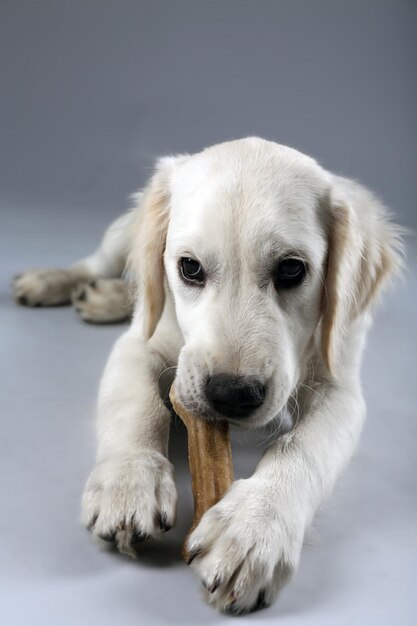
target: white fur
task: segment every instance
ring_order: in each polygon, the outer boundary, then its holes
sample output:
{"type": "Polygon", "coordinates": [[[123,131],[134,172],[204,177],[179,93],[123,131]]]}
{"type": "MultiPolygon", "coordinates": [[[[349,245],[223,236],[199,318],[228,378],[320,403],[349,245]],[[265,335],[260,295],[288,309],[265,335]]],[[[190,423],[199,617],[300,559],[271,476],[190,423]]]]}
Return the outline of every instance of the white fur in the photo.
{"type": "MultiPolygon", "coordinates": [[[[97,463],[88,482],[83,501],[84,521],[98,537],[115,533],[121,551],[130,551],[129,538],[133,528],[155,537],[160,533],[158,521],[162,514],[169,525],[174,522],[176,497],[171,464],[166,460],[170,414],[161,399],[158,381],[162,369],[176,365],[176,388],[182,402],[203,419],[213,415],[204,395],[205,379],[215,371],[254,375],[268,386],[266,400],[251,417],[232,421],[236,426],[257,427],[273,420],[291,403],[299,408],[292,432],[276,438],[265,453],[252,477],[235,482],[221,501],[206,513],[188,541],[193,558],[191,566],[205,585],[207,600],[219,609],[246,612],[264,603],[269,605],[281,587],[296,571],[306,528],[355,449],[365,415],[359,377],[362,348],[370,322],[370,305],[400,265],[398,229],[388,221],[384,207],[367,191],[354,182],[332,175],[310,158],[294,150],[255,137],[215,146],[195,155],[160,160],[154,176],[131,217],[131,267],[137,278],[138,294],[132,326],[116,344],[105,371],[99,394],[97,463]],[[277,294],[268,275],[272,260],[291,251],[307,261],[310,269],[304,284],[291,291],[277,294]],[[196,258],[213,273],[203,289],[185,286],[178,273],[178,260],[182,255],[196,258]],[[159,245],[165,263],[158,271],[152,255],[159,245]],[[157,270],[159,285],[151,284],[157,270]]],[[[88,259],[88,268],[102,275],[103,254],[88,259]]],[[[105,250],[113,248],[111,234],[105,250]]],[[[111,266],[111,251],[106,261],[111,266]]]]}

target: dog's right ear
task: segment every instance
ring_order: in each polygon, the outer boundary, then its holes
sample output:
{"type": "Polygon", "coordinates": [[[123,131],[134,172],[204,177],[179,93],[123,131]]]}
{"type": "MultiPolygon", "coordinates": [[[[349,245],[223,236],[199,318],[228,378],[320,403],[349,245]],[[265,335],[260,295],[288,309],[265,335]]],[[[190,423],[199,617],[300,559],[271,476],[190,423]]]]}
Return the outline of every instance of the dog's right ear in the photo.
{"type": "Polygon", "coordinates": [[[169,221],[171,193],[171,177],[174,164],[182,157],[164,157],[157,162],[155,173],[142,194],[138,194],[138,204],[131,237],[131,246],[128,258],[128,268],[134,277],[139,295],[142,300],[144,328],[144,334],[146,341],[152,337],[163,311],[165,299],[164,276],[164,267],[163,258],[169,221]]]}

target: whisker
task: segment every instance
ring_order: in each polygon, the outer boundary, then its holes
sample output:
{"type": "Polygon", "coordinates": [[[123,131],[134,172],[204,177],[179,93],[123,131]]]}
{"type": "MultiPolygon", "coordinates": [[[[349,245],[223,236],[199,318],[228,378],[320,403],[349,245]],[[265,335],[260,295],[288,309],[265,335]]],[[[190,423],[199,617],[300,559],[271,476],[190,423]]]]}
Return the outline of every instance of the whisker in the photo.
{"type": "Polygon", "coordinates": [[[290,400],[291,400],[295,403],[295,407],[292,410],[291,416],[291,420],[293,420],[295,412],[296,412],[296,419],[294,423],[293,421],[293,430],[298,425],[300,417],[300,410],[298,401],[296,395],[296,391],[292,394],[290,394],[290,400]]]}
{"type": "Polygon", "coordinates": [[[265,435],[262,439],[257,445],[256,447],[260,447],[260,446],[264,445],[275,438],[282,428],[283,420],[283,414],[281,410],[276,417],[267,424],[268,430],[269,428],[271,432],[265,435]]]}
{"type": "Polygon", "coordinates": [[[300,388],[304,388],[311,392],[315,394],[320,398],[322,398],[322,394],[318,391],[305,383],[301,383],[299,386],[300,388]]]}
{"type": "Polygon", "coordinates": [[[177,365],[172,365],[174,366],[169,366],[162,370],[159,374],[156,381],[158,383],[161,377],[167,372],[174,369],[176,370],[177,369],[177,365]]]}

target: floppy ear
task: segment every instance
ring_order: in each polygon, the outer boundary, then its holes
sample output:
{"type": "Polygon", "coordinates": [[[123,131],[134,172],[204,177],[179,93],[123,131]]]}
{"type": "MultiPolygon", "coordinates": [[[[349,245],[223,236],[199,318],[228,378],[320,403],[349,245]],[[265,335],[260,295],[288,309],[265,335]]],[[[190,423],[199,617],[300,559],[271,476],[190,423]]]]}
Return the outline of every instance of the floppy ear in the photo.
{"type": "Polygon", "coordinates": [[[136,210],[137,217],[134,221],[131,239],[131,247],[128,259],[128,267],[135,279],[139,295],[142,299],[145,340],[152,337],[163,311],[165,298],[163,258],[169,221],[170,205],[170,176],[176,157],[167,157],[158,161],[154,175],[140,197],[139,204],[136,210]]]}
{"type": "Polygon", "coordinates": [[[368,310],[377,299],[392,276],[402,268],[403,247],[402,242],[403,229],[390,222],[386,209],[367,191],[355,183],[351,182],[352,188],[345,182],[342,189],[333,193],[330,201],[329,212],[328,235],[329,242],[325,283],[325,292],[321,331],[322,354],[327,367],[332,374],[336,374],[337,355],[341,340],[349,324],[368,310]]]}

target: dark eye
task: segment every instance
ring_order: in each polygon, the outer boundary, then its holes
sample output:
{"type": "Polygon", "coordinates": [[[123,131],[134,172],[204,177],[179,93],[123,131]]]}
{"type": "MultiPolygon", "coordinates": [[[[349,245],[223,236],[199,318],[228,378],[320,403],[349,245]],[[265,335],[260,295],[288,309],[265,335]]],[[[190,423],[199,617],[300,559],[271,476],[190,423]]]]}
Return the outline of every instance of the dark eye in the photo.
{"type": "Polygon", "coordinates": [[[288,289],[300,285],[306,274],[306,266],[303,261],[293,258],[288,258],[279,262],[274,271],[274,284],[276,289],[288,289]]]}
{"type": "Polygon", "coordinates": [[[200,285],[204,284],[205,278],[205,274],[203,269],[200,263],[196,260],[192,258],[188,257],[181,257],[179,264],[182,277],[188,282],[192,282],[196,284],[200,285]]]}

